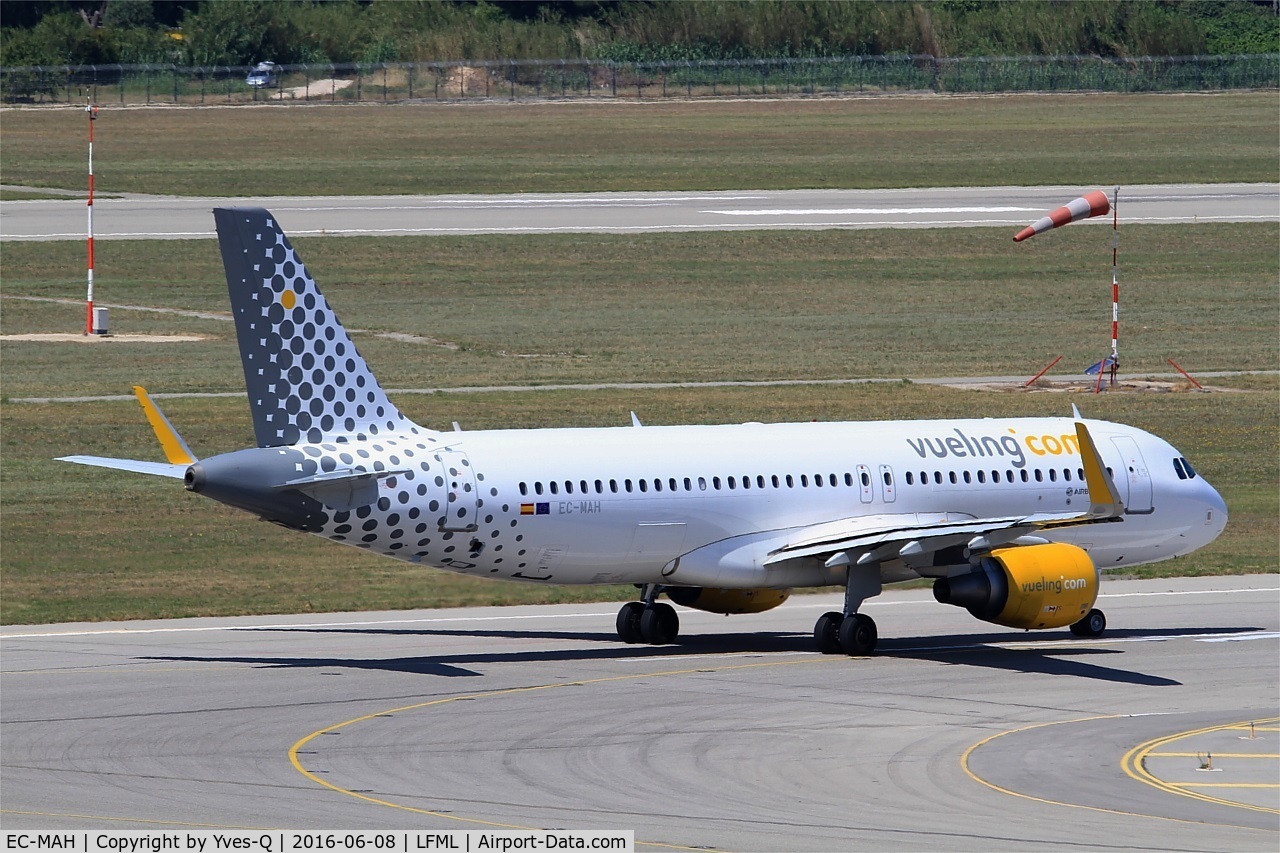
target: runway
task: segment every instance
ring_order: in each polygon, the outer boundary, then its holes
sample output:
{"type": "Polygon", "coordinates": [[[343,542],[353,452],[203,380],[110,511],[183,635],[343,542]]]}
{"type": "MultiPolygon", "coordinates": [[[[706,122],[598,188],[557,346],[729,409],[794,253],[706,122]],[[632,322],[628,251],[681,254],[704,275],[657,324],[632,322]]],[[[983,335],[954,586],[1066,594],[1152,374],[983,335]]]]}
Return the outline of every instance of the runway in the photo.
{"type": "MultiPolygon", "coordinates": [[[[829,190],[350,197],[192,198],[149,196],[98,197],[95,201],[95,240],[213,238],[212,207],[231,205],[268,207],[291,235],[460,235],[464,234],[631,233],[710,230],[908,228],[1008,226],[1012,233],[1088,190],[1113,188],[1051,186],[860,190],[829,190]]],[[[1140,185],[1119,188],[1121,224],[1280,221],[1280,184],[1205,184],[1201,185],[1140,185]]],[[[82,239],[85,234],[85,201],[74,199],[7,201],[0,209],[0,241],[82,239]]]]}
{"type": "Polygon", "coordinates": [[[504,827],[636,830],[637,849],[798,850],[1207,850],[1274,850],[1280,842],[1280,576],[1104,582],[1108,634],[1097,641],[995,628],[933,601],[929,590],[889,591],[865,605],[880,626],[881,646],[869,660],[822,656],[810,650],[812,622],[839,597],[798,595],[777,611],[727,618],[681,609],[683,644],[655,649],[618,643],[611,604],[7,627],[0,641],[1,811],[6,829],[114,828],[477,829],[504,827]],[[1215,753],[1214,772],[1198,772],[1205,751],[1215,753]]]}

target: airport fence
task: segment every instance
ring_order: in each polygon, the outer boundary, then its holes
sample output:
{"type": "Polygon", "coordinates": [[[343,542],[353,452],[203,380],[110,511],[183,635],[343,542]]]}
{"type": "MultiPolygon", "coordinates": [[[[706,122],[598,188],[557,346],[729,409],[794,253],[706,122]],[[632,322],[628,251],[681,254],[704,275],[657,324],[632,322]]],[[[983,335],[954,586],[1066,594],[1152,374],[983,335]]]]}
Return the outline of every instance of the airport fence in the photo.
{"type": "Polygon", "coordinates": [[[549,60],[279,65],[263,87],[253,88],[245,81],[251,67],[220,66],[128,65],[0,67],[0,102],[21,104],[94,103],[130,105],[179,104],[183,105],[310,102],[325,103],[488,100],[607,99],[648,100],[739,97],[825,96],[854,94],[1056,92],[1202,92],[1280,88],[1280,53],[1241,56],[1104,58],[1088,56],[943,58],[915,55],[725,61],[653,62],[611,62],[580,60],[549,60]]]}

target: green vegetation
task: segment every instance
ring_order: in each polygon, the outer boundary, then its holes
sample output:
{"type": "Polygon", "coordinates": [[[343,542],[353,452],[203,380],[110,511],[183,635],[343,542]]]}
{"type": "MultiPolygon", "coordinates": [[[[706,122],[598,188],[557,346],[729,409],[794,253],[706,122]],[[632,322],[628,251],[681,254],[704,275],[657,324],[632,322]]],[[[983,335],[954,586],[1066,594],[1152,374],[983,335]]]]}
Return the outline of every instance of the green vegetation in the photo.
{"type": "MultiPolygon", "coordinates": [[[[1073,370],[1095,360],[1107,346],[1109,241],[1101,228],[1078,227],[1016,247],[1000,229],[611,236],[299,239],[296,245],[348,326],[458,341],[460,350],[361,335],[358,344],[388,388],[518,383],[1032,373],[1060,352],[1073,370]]],[[[4,500],[1,622],[19,622],[599,599],[627,595],[627,588],[550,588],[479,581],[398,563],[272,527],[182,492],[176,482],[56,463],[52,457],[76,452],[158,459],[154,439],[135,403],[35,404],[6,401],[0,412],[0,492],[4,500]]],[[[969,392],[899,383],[867,386],[395,395],[406,414],[432,427],[624,425],[632,408],[649,424],[1065,413],[1073,401],[1089,415],[1147,427],[1174,442],[1224,494],[1232,520],[1222,539],[1192,557],[1140,570],[1142,574],[1276,571],[1280,516],[1280,434],[1275,405],[1280,379],[1266,376],[1222,382],[1235,390],[1216,393],[1056,394],[969,392]]],[[[1193,370],[1276,366],[1276,225],[1127,226],[1122,243],[1126,369],[1164,371],[1166,354],[1193,370]]],[[[240,366],[229,322],[116,310],[112,326],[129,333],[196,332],[211,340],[186,344],[3,342],[4,386],[8,396],[121,394],[141,380],[154,392],[241,390],[240,366]]],[[[102,300],[225,312],[225,288],[214,242],[104,242],[99,257],[102,300]]],[[[12,298],[66,296],[68,269],[80,269],[83,247],[77,243],[5,244],[4,334],[77,330],[80,307],[12,298]]],[[[243,399],[167,400],[163,408],[198,453],[207,455],[249,445],[253,437],[243,399]]]]}
{"type": "Polygon", "coordinates": [[[174,63],[184,65],[243,65],[265,59],[293,63],[590,58],[629,61],[729,59],[788,56],[877,55],[907,53],[941,56],[1041,55],[1160,56],[1280,52],[1280,21],[1271,5],[1234,0],[1004,3],[963,0],[928,2],[745,2],[733,0],[654,2],[422,2],[158,2],[113,0],[99,18],[99,2],[7,2],[0,44],[0,66],[125,63],[174,63]]]}
{"type": "MultiPolygon", "coordinates": [[[[1280,127],[1274,92],[1206,96],[1078,95],[704,103],[620,104],[544,104],[356,106],[335,109],[102,110],[96,123],[95,166],[98,191],[222,196],[829,188],[992,185],[1070,185],[1280,180],[1275,144],[1280,127]]],[[[85,182],[85,118],[79,109],[15,110],[4,114],[4,155],[0,173],[4,183],[80,190],[85,182]]]]}

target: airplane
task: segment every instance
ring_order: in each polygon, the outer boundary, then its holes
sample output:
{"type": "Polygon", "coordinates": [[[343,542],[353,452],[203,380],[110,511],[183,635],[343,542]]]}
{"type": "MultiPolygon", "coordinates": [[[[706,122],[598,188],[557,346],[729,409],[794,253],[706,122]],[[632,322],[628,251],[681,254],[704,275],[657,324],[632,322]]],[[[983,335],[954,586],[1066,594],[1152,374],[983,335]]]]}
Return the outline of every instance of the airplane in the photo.
{"type": "Polygon", "coordinates": [[[275,523],[388,557],[479,577],[556,584],[634,584],[640,593],[617,613],[616,632],[624,643],[671,644],[679,636],[679,614],[669,603],[725,615],[762,612],[782,604],[796,587],[844,587],[844,608],[822,614],[813,630],[821,653],[869,656],[877,646],[878,626],[860,607],[892,582],[932,578],[936,601],[965,608],[978,620],[1018,629],[1069,628],[1074,636],[1101,637],[1107,621],[1096,605],[1101,572],[1183,556],[1215,540],[1227,522],[1226,503],[1178,450],[1154,434],[1123,424],[1074,417],[998,418],[866,422],[645,426],[638,419],[619,427],[437,431],[414,423],[389,400],[272,214],[262,208],[218,208],[214,213],[258,446],[198,459],[143,389],[134,389],[168,460],[163,463],[82,455],[61,457],[65,461],[180,479],[187,490],[275,523]]]}

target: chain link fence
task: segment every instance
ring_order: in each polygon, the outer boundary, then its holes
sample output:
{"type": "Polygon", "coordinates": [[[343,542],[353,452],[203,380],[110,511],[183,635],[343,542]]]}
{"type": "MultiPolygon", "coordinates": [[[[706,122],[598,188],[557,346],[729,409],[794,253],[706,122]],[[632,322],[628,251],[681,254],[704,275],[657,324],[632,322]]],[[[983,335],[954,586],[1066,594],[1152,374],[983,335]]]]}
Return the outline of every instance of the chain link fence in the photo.
{"type": "Polygon", "coordinates": [[[209,105],[306,102],[333,103],[486,100],[607,99],[647,100],[738,97],[823,96],[858,94],[1050,92],[1197,92],[1251,89],[1280,89],[1280,54],[1211,57],[1144,57],[1118,60],[1084,56],[941,58],[915,55],[725,61],[625,63],[578,60],[548,60],[298,65],[276,66],[255,88],[245,80],[252,67],[146,65],[0,67],[0,101],[11,104],[99,103],[209,105]]]}

